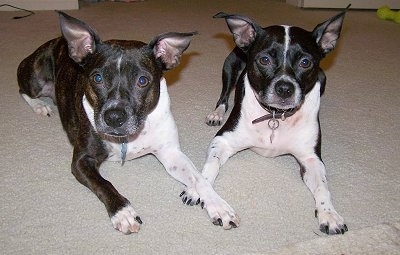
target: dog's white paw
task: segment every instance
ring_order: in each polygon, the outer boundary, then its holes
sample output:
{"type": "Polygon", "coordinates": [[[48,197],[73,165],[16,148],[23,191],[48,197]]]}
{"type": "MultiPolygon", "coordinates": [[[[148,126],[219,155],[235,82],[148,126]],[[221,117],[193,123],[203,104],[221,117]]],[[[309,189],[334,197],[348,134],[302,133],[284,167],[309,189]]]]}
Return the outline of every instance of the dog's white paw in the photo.
{"type": "Polygon", "coordinates": [[[200,197],[196,190],[193,188],[186,188],[180,195],[181,198],[183,203],[187,205],[193,206],[194,205],[198,205],[200,202],[200,197]]]}
{"type": "Polygon", "coordinates": [[[25,94],[22,94],[22,96],[25,100],[30,106],[34,112],[38,115],[45,116],[49,116],[49,117],[53,115],[50,105],[43,101],[39,99],[32,98],[25,94]]]}
{"type": "Polygon", "coordinates": [[[38,104],[33,107],[32,108],[35,113],[42,116],[49,116],[49,117],[53,115],[53,113],[49,105],[45,104],[38,104]]]}
{"type": "Polygon", "coordinates": [[[239,218],[231,206],[219,196],[216,196],[212,198],[205,201],[201,201],[201,207],[206,210],[214,225],[221,226],[227,230],[232,228],[236,228],[240,225],[240,220],[239,218]]]}
{"type": "Polygon", "coordinates": [[[318,217],[319,224],[320,228],[320,231],[325,233],[329,235],[338,234],[343,234],[348,231],[347,225],[344,222],[343,218],[334,210],[328,210],[320,211],[316,210],[315,212],[315,216],[318,217]]]}
{"type": "Polygon", "coordinates": [[[142,223],[141,219],[140,218],[134,210],[132,206],[131,205],[127,205],[116,213],[115,215],[111,217],[111,221],[114,228],[125,234],[136,233],[138,232],[142,223]]]}
{"type": "Polygon", "coordinates": [[[206,124],[210,126],[218,126],[222,124],[224,115],[226,110],[224,104],[221,104],[211,113],[206,117],[206,124]]]}

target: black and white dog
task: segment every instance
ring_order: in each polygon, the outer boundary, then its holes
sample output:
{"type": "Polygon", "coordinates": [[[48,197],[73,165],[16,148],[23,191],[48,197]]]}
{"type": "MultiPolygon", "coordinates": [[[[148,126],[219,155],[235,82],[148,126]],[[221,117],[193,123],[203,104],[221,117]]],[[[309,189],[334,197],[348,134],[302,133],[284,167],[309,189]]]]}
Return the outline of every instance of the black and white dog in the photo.
{"type": "Polygon", "coordinates": [[[207,159],[202,174],[210,183],[214,183],[220,168],[233,154],[245,149],[250,149],[263,156],[272,157],[288,154],[293,155],[300,165],[301,177],[314,196],[316,205],[315,213],[319,220],[320,230],[328,234],[342,234],[348,230],[343,218],[334,209],[327,183],[324,164],[321,159],[321,134],[319,120],[320,97],[324,90],[325,76],[319,65],[322,58],[334,48],[339,37],[345,12],[345,11],[318,25],[310,32],[298,27],[286,26],[273,26],[262,28],[247,17],[220,13],[213,17],[225,19],[237,46],[226,59],[223,68],[223,88],[215,111],[208,116],[206,122],[210,125],[220,125],[228,106],[228,98],[232,88],[236,85],[234,105],[231,114],[210,144],[207,159]]]}
{"type": "Polygon", "coordinates": [[[156,36],[149,44],[138,41],[111,40],[103,42],[95,31],[83,22],[60,12],[60,25],[63,36],[52,40],[42,45],[33,53],[21,62],[18,68],[18,81],[21,95],[37,114],[47,116],[53,115],[50,106],[39,98],[50,97],[57,105],[63,126],[73,147],[72,172],[78,181],[87,187],[104,203],[114,228],[126,234],[139,231],[142,221],[128,200],[117,191],[112,184],[100,175],[99,167],[106,160],[123,162],[148,154],[154,154],[163,165],[169,174],[189,189],[180,195],[186,204],[201,203],[213,222],[220,222],[222,218],[229,219],[227,226],[238,226],[238,219],[232,208],[221,198],[216,193],[209,182],[204,179],[191,162],[180,149],[177,128],[170,110],[170,101],[163,72],[178,65],[182,54],[188,48],[194,33],[167,33],[156,36]]]}

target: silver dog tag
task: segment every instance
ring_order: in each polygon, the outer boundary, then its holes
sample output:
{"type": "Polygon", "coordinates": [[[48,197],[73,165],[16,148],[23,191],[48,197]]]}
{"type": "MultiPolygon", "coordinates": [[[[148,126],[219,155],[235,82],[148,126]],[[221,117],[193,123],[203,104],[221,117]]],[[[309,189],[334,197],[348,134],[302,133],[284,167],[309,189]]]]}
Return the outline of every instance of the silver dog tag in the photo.
{"type": "Polygon", "coordinates": [[[121,165],[123,166],[125,162],[127,150],[127,143],[122,143],[121,146],[121,165]]]}
{"type": "Polygon", "coordinates": [[[270,142],[272,145],[273,137],[274,139],[274,134],[275,128],[276,130],[279,126],[279,120],[278,120],[274,118],[273,118],[269,120],[268,123],[269,128],[272,130],[270,137],[270,142]]]}

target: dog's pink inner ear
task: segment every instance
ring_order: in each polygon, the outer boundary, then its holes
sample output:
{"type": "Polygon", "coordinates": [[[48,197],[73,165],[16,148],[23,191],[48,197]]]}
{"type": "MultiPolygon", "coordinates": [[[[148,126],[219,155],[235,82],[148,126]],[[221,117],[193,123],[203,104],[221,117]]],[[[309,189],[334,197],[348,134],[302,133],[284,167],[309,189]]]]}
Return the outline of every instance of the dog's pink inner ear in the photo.
{"type": "Polygon", "coordinates": [[[335,48],[338,37],[339,39],[340,34],[341,22],[339,21],[334,21],[328,25],[321,37],[319,43],[320,47],[324,50],[325,54],[331,51],[335,48]]]}
{"type": "Polygon", "coordinates": [[[167,69],[170,69],[178,65],[180,60],[181,52],[178,50],[166,40],[162,40],[156,44],[155,53],[156,58],[161,58],[162,61],[167,69]]]}
{"type": "Polygon", "coordinates": [[[236,44],[239,48],[243,48],[248,46],[255,40],[256,36],[256,32],[253,26],[246,21],[245,21],[241,19],[237,19],[227,18],[226,21],[228,25],[228,26],[232,33],[236,44]]]}
{"type": "Polygon", "coordinates": [[[78,63],[82,62],[83,59],[89,54],[94,52],[94,45],[90,35],[89,36],[85,36],[81,38],[76,38],[78,39],[68,41],[69,49],[69,55],[72,59],[78,63]]]}
{"type": "Polygon", "coordinates": [[[335,47],[338,39],[339,39],[343,21],[345,12],[342,12],[342,13],[316,26],[316,27],[313,32],[313,36],[316,40],[317,43],[322,50],[323,53],[326,54],[333,50],[335,47]]]}
{"type": "Polygon", "coordinates": [[[171,34],[171,36],[160,39],[155,45],[153,50],[156,58],[160,58],[164,65],[167,70],[176,67],[180,62],[180,58],[183,52],[187,49],[189,45],[193,35],[185,36],[178,34],[171,34]]]}
{"type": "Polygon", "coordinates": [[[67,14],[60,12],[60,26],[62,34],[64,38],[68,44],[69,55],[76,63],[81,63],[86,56],[91,53],[95,52],[95,44],[98,40],[96,32],[83,22],[79,20],[69,16],[67,14]]]}

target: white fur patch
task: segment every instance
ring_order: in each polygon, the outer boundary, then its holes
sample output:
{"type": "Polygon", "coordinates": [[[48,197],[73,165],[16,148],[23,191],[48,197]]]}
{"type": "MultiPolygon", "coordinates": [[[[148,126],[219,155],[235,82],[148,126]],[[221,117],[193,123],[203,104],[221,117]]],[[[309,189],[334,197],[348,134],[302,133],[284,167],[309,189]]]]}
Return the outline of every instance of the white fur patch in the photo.
{"type": "Polygon", "coordinates": [[[284,66],[286,66],[287,53],[289,48],[290,43],[290,39],[289,30],[290,28],[291,27],[283,25],[285,26],[281,26],[284,28],[285,32],[284,49],[284,66]]]}
{"type": "Polygon", "coordinates": [[[93,128],[96,130],[96,127],[94,117],[94,112],[93,108],[90,104],[86,97],[86,95],[83,95],[82,101],[83,107],[90,122],[93,128]]]}
{"type": "Polygon", "coordinates": [[[21,94],[21,95],[23,98],[28,104],[36,114],[43,116],[49,116],[53,115],[53,113],[49,104],[39,99],[34,99],[25,94],[21,94]]]}
{"type": "Polygon", "coordinates": [[[111,221],[114,228],[125,234],[136,233],[139,231],[140,227],[140,223],[136,221],[136,217],[138,217],[137,213],[134,210],[132,206],[128,205],[127,205],[116,213],[115,215],[111,217],[111,221]]]}

